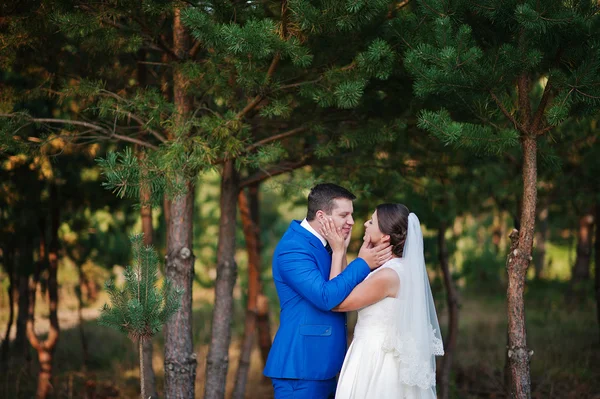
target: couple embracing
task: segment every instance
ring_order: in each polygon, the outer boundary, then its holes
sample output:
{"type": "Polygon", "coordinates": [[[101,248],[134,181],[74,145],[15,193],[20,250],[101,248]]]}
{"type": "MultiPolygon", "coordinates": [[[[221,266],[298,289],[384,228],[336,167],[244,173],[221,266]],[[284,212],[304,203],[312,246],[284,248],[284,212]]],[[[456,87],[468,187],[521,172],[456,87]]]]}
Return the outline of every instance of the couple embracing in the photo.
{"type": "Polygon", "coordinates": [[[347,265],[346,254],[353,224],[353,194],[342,187],[328,183],[315,186],[309,194],[307,217],[302,222],[293,221],[276,248],[273,257],[273,277],[281,305],[280,324],[263,373],[272,379],[276,399],[349,399],[385,398],[428,399],[435,398],[435,356],[444,355],[441,335],[425,265],[423,250],[423,239],[418,218],[402,204],[380,204],[365,225],[364,242],[355,260],[347,265]],[[353,341],[347,351],[347,336],[346,311],[359,310],[353,341]]]}

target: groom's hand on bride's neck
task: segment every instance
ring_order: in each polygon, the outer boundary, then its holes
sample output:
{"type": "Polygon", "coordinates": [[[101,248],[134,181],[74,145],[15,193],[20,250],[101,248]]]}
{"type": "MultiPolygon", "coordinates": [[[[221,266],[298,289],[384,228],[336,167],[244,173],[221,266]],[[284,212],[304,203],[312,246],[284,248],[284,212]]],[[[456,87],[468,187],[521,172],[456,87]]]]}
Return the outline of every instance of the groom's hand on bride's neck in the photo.
{"type": "Polygon", "coordinates": [[[367,236],[362,245],[359,252],[358,257],[364,259],[371,270],[376,269],[386,262],[392,258],[392,249],[391,245],[387,241],[375,246],[372,245],[371,241],[369,236],[367,236]]]}

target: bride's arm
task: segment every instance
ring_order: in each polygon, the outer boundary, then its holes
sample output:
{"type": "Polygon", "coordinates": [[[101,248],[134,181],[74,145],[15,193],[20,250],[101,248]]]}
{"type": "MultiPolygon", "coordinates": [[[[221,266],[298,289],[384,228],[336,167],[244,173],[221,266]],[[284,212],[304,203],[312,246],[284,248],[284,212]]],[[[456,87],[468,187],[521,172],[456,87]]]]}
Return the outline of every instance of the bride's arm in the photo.
{"type": "Polygon", "coordinates": [[[332,259],[329,280],[330,280],[340,274],[347,265],[346,253],[349,240],[349,236],[347,240],[342,236],[341,229],[336,228],[331,218],[326,218],[323,220],[319,220],[321,227],[321,234],[325,237],[332,249],[332,259]]]}
{"type": "Polygon", "coordinates": [[[364,307],[375,303],[387,297],[396,297],[400,286],[400,281],[397,273],[391,269],[384,269],[375,273],[370,277],[355,287],[348,297],[341,303],[331,310],[338,312],[346,312],[360,309],[364,307]]]}

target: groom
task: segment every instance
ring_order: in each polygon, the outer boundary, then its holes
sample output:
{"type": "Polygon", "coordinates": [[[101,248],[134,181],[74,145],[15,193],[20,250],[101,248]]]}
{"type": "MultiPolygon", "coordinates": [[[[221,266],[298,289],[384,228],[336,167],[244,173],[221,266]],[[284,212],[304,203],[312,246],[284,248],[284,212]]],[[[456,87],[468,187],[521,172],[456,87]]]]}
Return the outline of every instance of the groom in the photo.
{"type": "Polygon", "coordinates": [[[301,222],[294,220],[276,247],[273,257],[273,277],[281,305],[280,324],[263,373],[272,379],[276,399],[326,399],[335,396],[336,377],[342,366],[347,346],[346,313],[335,313],[330,310],[345,299],[355,287],[372,271],[391,258],[391,249],[387,243],[371,249],[370,242],[365,242],[359,251],[358,258],[352,262],[337,276],[329,281],[331,262],[331,248],[320,232],[320,220],[331,217],[336,227],[341,229],[345,237],[349,238],[354,221],[352,216],[354,195],[344,188],[334,184],[326,183],[317,185],[309,192],[307,217],[301,222]]]}

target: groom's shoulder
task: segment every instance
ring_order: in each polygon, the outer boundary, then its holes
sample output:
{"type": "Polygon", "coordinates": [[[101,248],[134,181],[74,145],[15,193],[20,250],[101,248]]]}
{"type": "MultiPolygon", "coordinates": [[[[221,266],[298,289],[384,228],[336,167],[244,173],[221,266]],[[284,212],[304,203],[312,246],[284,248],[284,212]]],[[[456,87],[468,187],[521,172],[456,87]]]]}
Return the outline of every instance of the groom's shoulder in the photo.
{"type": "Polygon", "coordinates": [[[298,224],[294,226],[293,222],[288,229],[284,234],[277,245],[277,249],[281,250],[282,249],[289,250],[291,249],[306,250],[310,249],[310,243],[306,233],[309,233],[302,230],[306,230],[298,224]]]}

